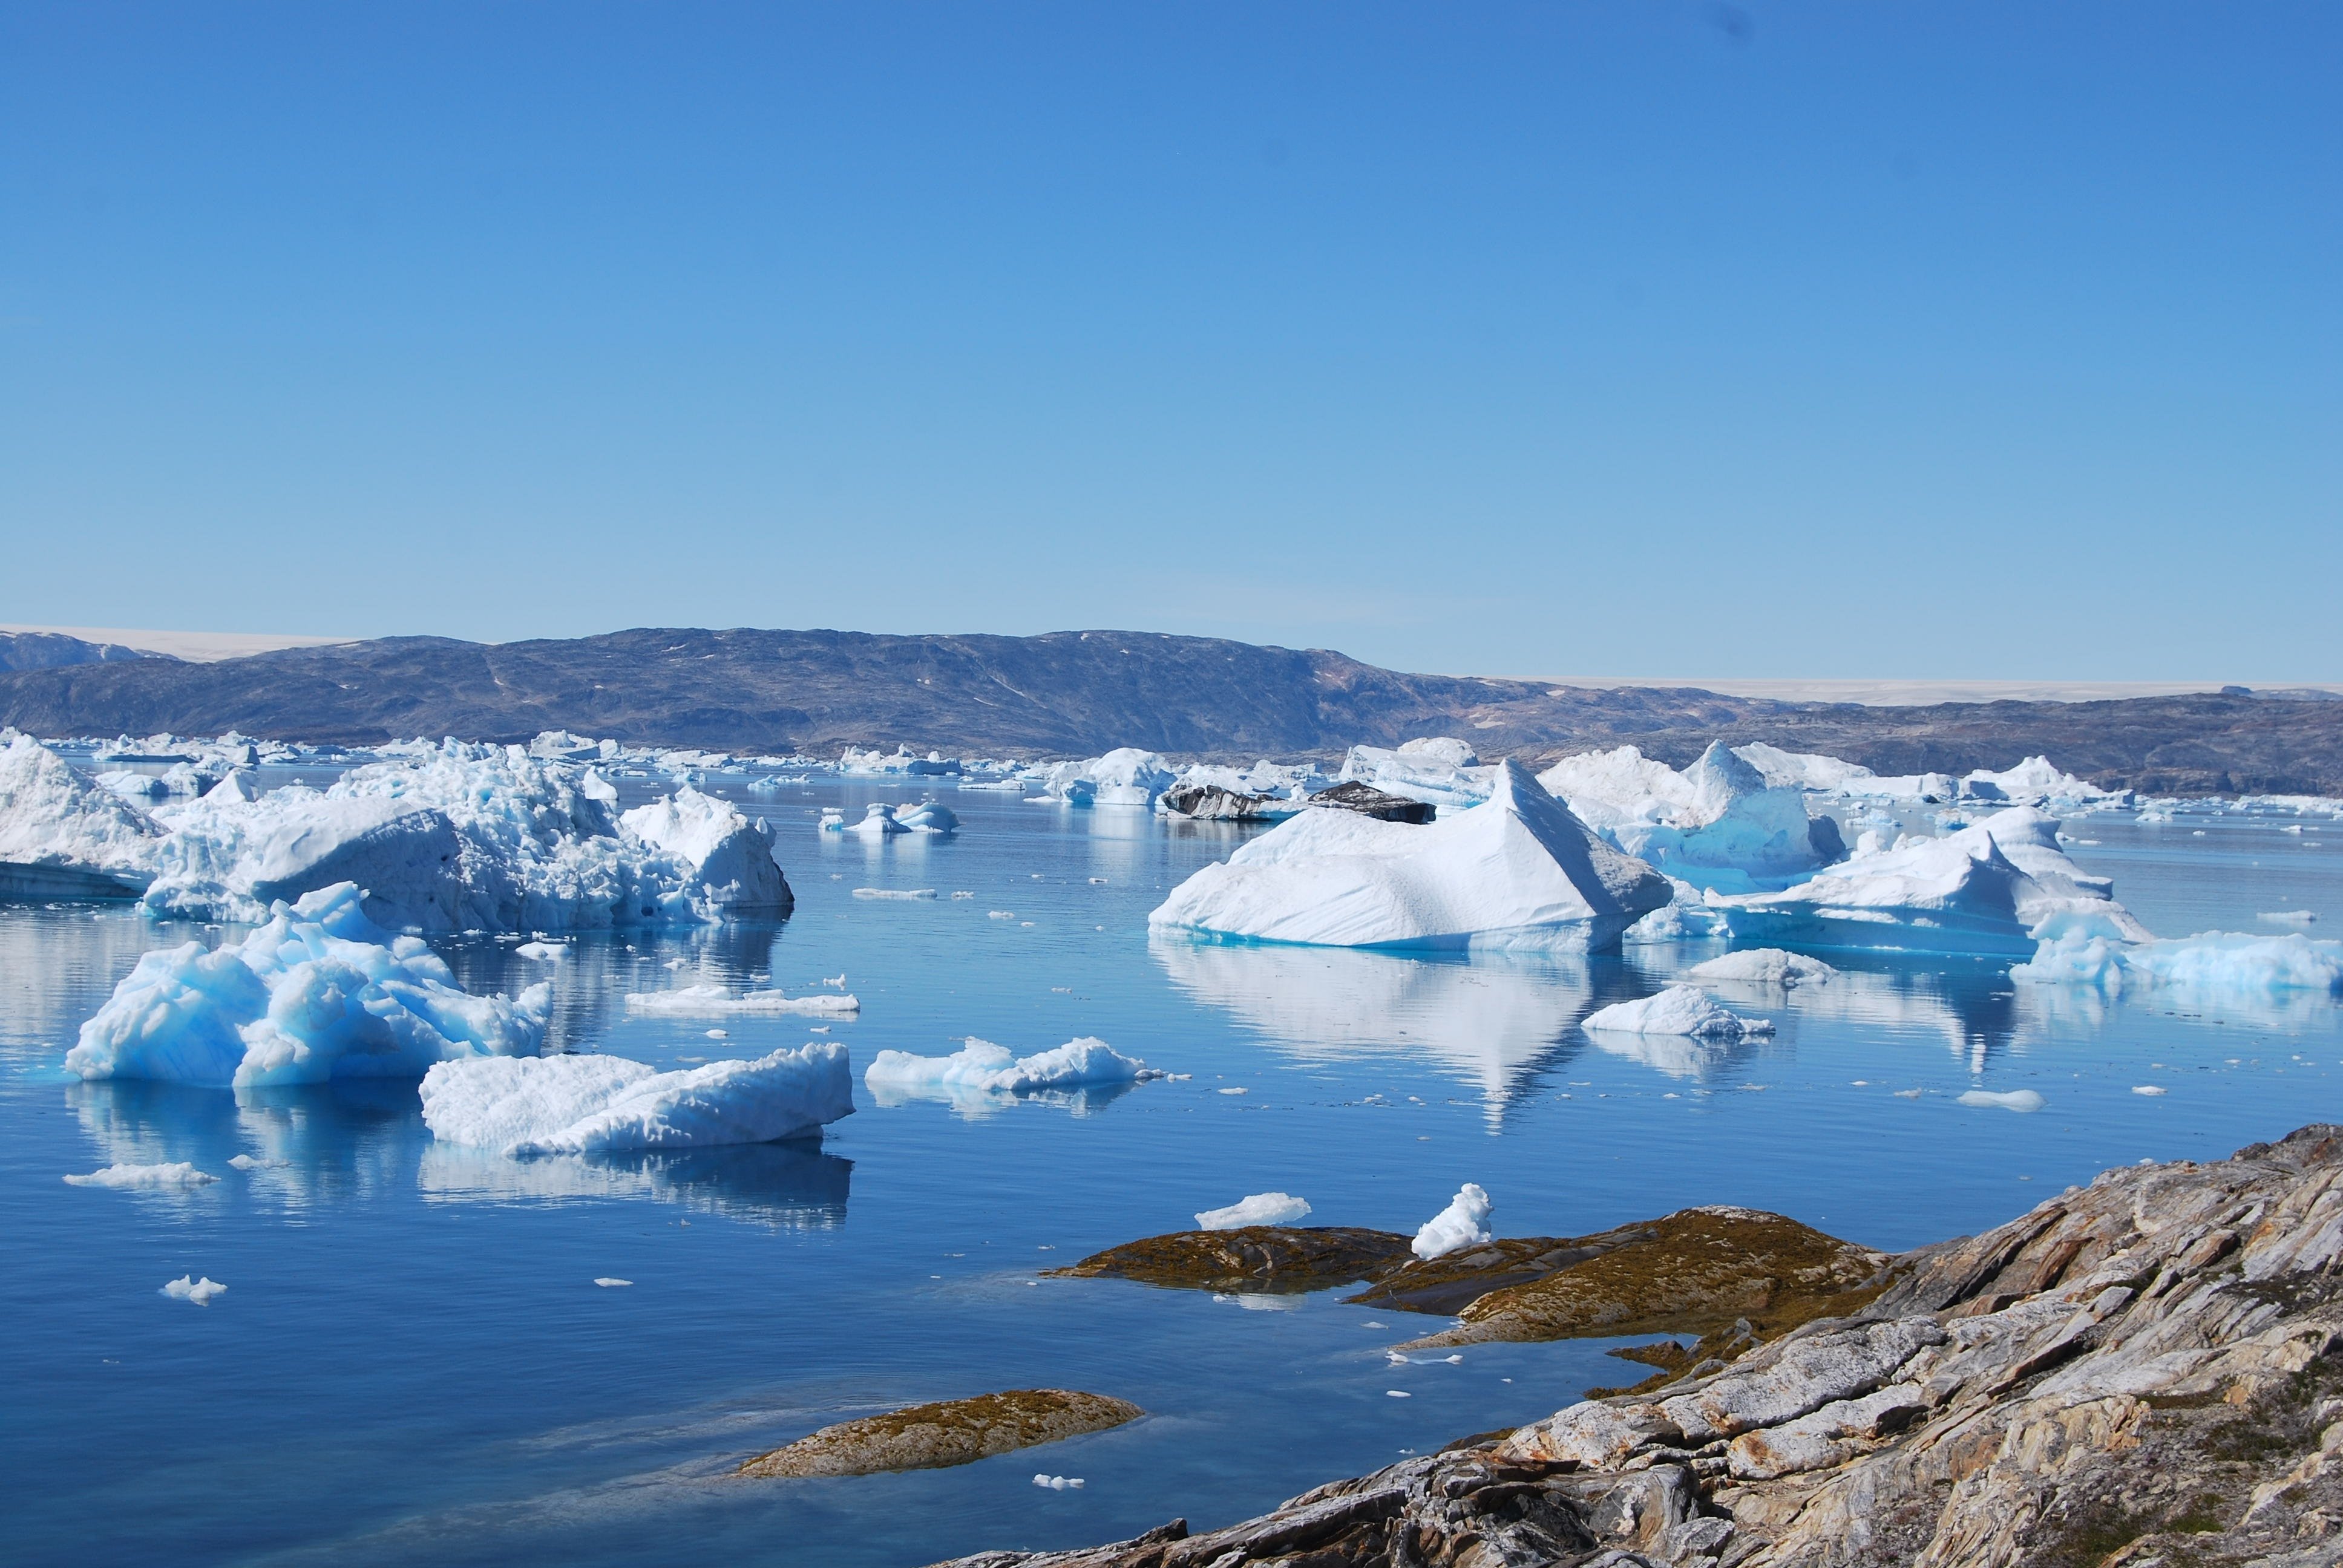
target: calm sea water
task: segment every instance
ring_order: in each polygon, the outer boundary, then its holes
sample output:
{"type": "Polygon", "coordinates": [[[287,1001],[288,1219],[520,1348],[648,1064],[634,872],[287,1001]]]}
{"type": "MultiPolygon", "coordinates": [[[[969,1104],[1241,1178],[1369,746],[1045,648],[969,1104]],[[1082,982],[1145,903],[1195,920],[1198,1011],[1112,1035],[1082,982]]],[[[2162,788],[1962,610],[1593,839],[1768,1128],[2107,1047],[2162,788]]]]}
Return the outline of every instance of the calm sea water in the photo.
{"type": "MultiPolygon", "coordinates": [[[[1320,1481],[1552,1411],[1587,1386],[1640,1376],[1594,1343],[1470,1348],[1460,1364],[1391,1365],[1384,1347],[1439,1324],[1319,1296],[1267,1302],[1035,1275],[1119,1241],[1187,1226],[1194,1211],[1271,1189],[1306,1196],[1317,1222],[1413,1229],[1469,1179],[1490,1189],[1501,1233],[1580,1233],[1698,1202],[1757,1205],[1891,1250],[1995,1224],[2116,1162],[2210,1156],[2343,1111],[2343,1030],[2328,1000],[2218,1007],[2153,997],[2107,1005],[2011,982],[1991,963],[1855,961],[1840,982],[1789,999],[1718,993],[1779,1023],[1772,1040],[1726,1050],[1586,1037],[1574,1024],[1590,1009],[1650,991],[1715,947],[1551,961],[1430,960],[1150,940],[1144,916],[1176,880],[1232,848],[1238,831],[943,790],[964,831],[870,846],[815,832],[818,809],[919,791],[834,779],[742,800],[777,823],[799,910],[778,930],[587,939],[550,970],[489,940],[441,944],[468,987],[509,990],[551,974],[561,1042],[669,1065],[802,1042],[802,1020],[629,1019],[624,993],[708,979],[802,988],[843,972],[864,1012],[834,1029],[861,1067],[880,1048],[943,1054],[970,1033],[1030,1052],[1088,1033],[1189,1080],[989,1110],[861,1102],[820,1144],[523,1164],[434,1148],[407,1084],[249,1094],[68,1081],[58,1065],[75,1031],[143,950],[200,932],[90,909],[0,909],[0,1327],[9,1397],[0,1462],[10,1560],[30,1563],[670,1563],[686,1554],[738,1563],[912,1565],[988,1546],[1071,1546],[1187,1517],[1200,1528],[1243,1517],[1320,1481]],[[836,1420],[915,1402],[1034,1384],[1084,1388],[1136,1400],[1151,1415],[1123,1430],[944,1472],[820,1482],[738,1482],[738,1461],[836,1420]],[[59,1178],[111,1162],[182,1160],[223,1178],[184,1194],[80,1190],[59,1178]],[[1957,1105],[1976,1086],[2043,1093],[2033,1115],[1957,1105]],[[203,1308],[156,1293],[188,1271],[230,1287],[203,1308]],[[855,900],[870,886],[940,890],[936,902],[855,900]],[[1080,1491],[1034,1488],[1036,1469],[1085,1479],[1080,1491]]],[[[2070,824],[2077,856],[2160,933],[2259,929],[2258,912],[2306,909],[2343,923],[2343,832],[2283,834],[2277,819],[2219,815],[2149,827],[2106,815],[2070,824]]]]}

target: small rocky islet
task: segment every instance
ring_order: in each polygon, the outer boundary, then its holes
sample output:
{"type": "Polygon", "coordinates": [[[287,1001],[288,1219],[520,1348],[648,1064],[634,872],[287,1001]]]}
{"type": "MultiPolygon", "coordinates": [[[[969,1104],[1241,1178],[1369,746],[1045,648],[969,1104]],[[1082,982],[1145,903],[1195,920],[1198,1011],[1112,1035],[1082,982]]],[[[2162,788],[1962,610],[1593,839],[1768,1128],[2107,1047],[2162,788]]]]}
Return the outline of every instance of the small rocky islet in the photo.
{"type": "Polygon", "coordinates": [[[1373,1231],[1182,1232],[1111,1250],[1059,1272],[1217,1290],[1300,1291],[1364,1279],[1368,1302],[1463,1318],[1432,1341],[1698,1332],[1701,1343],[1643,1355],[1662,1369],[1644,1384],[1584,1399],[1539,1422],[1311,1490],[1257,1519],[1196,1534],[1180,1519],[1129,1541],[1071,1552],[980,1552],[942,1568],[1966,1568],[1974,1563],[2115,1568],[2253,1563],[2319,1568],[2343,1560],[2343,1128],[2319,1123],[2219,1161],[2119,1167],[1990,1231],[1888,1258],[1753,1210],[1700,1209],[1582,1239],[1500,1241],[1420,1264],[1373,1231]]]}

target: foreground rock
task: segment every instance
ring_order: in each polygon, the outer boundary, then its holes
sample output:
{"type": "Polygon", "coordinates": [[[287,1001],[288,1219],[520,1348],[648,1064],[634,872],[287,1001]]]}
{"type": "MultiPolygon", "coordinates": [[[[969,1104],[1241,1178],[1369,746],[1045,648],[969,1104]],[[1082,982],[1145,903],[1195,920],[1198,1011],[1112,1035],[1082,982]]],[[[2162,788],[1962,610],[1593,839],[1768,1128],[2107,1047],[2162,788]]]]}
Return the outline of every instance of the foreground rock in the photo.
{"type": "Polygon", "coordinates": [[[1410,1238],[1393,1232],[1342,1227],[1292,1228],[1263,1225],[1224,1230],[1174,1232],[1126,1243],[1048,1273],[1054,1278],[1124,1278],[1163,1287],[1265,1293],[1303,1292],[1381,1276],[1409,1258],[1410,1238]]]}
{"type": "Polygon", "coordinates": [[[1137,1405],[1107,1396],[1064,1390],[1018,1390],[954,1401],[934,1402],[832,1425],[742,1463],[735,1473],[746,1477],[804,1477],[859,1475],[890,1471],[948,1467],[1124,1424],[1145,1413],[1137,1405]]]}
{"type": "Polygon", "coordinates": [[[1647,1392],[1583,1402],[1495,1441],[1480,1440],[1305,1493],[1260,1519],[1192,1537],[1182,1521],[1132,1542],[1065,1553],[992,1553],[959,1560],[959,1568],[1224,1568],[1270,1563],[1317,1568],[1488,1568],[1507,1564],[1854,1568],[2265,1563],[2308,1568],[2343,1561],[2343,1127],[2318,1125],[2221,1162],[2119,1168],[1995,1231],[1896,1259],[1893,1282],[1857,1314],[1815,1321],[1647,1392]]]}

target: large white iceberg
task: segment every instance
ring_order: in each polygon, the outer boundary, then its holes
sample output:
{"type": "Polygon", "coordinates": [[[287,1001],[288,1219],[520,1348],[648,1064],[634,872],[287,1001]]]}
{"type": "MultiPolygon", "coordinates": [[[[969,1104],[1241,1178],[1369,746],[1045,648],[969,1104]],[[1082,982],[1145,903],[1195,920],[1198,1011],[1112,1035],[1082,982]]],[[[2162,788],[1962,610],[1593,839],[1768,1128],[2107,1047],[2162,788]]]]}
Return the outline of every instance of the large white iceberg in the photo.
{"type": "Polygon", "coordinates": [[[1051,1050],[1020,1059],[1007,1047],[970,1037],[960,1050],[946,1057],[929,1057],[891,1050],[880,1051],[865,1072],[864,1081],[884,1105],[919,1097],[971,1103],[1048,1091],[1130,1084],[1163,1076],[1138,1060],[1122,1055],[1095,1037],[1081,1037],[1051,1050]]]}
{"type": "Polygon", "coordinates": [[[1098,758],[1056,764],[1037,770],[1030,777],[1043,787],[1043,798],[1076,806],[1124,806],[1151,809],[1159,797],[1177,781],[1177,775],[1160,754],[1137,748],[1119,748],[1098,758]]]}
{"type": "Polygon", "coordinates": [[[59,757],[30,737],[14,733],[0,754],[0,900],[136,897],[154,876],[163,829],[143,811],[116,793],[96,787],[59,757]]]}
{"type": "Polygon", "coordinates": [[[794,897],[773,853],[773,834],[761,819],[753,823],[732,803],[686,785],[668,797],[622,813],[619,825],[639,840],[673,857],[698,888],[692,898],[704,909],[740,915],[779,916],[791,911],[794,897]]]}
{"type": "Polygon", "coordinates": [[[1610,1005],[1588,1015],[1580,1025],[1585,1030],[1733,1040],[1773,1031],[1770,1020],[1742,1017],[1719,1005],[1694,986],[1673,985],[1648,998],[1610,1005]]]}
{"type": "Polygon", "coordinates": [[[751,1060],[724,1060],[686,1070],[664,1072],[628,1059],[595,1055],[455,1061],[433,1068],[419,1087],[424,1121],[436,1139],[452,1144],[495,1150],[514,1157],[758,1143],[808,1134],[853,1111],[846,1047],[817,1041],[751,1060]]]}
{"type": "Polygon", "coordinates": [[[1423,826],[1386,822],[1348,812],[1314,809],[1288,819],[1183,881],[1150,917],[1151,925],[1247,940],[1350,947],[1612,948],[1626,927],[1672,897],[1666,879],[1601,840],[1514,760],[1495,768],[1487,801],[1423,826]]]}
{"type": "Polygon", "coordinates": [[[1795,789],[1823,793],[1861,792],[1860,787],[1877,777],[1869,768],[1824,754],[1795,753],[1761,742],[1732,748],[1735,754],[1757,769],[1769,787],[1795,789]]]}
{"type": "Polygon", "coordinates": [[[1681,774],[1631,746],[1565,758],[1539,776],[1542,786],[1567,802],[1579,818],[1625,852],[1644,858],[1668,874],[1696,882],[1753,891],[1753,879],[1783,879],[1840,858],[1845,847],[1835,819],[1808,815],[1803,788],[1774,784],[1752,763],[1717,741],[1681,774]]]}
{"type": "Polygon", "coordinates": [[[2298,932],[2278,936],[2209,931],[2185,938],[2127,943],[2080,929],[2041,942],[2033,960],[2013,966],[2012,978],[2041,984],[2087,984],[2111,993],[2132,988],[2162,988],[2206,993],[2251,996],[2281,991],[2334,992],[2343,989],[2343,942],[2311,939],[2298,932]]]}
{"type": "Polygon", "coordinates": [[[468,1057],[534,1055],[543,1045],[550,1005],[550,986],[540,981],[515,999],[471,996],[459,989],[447,965],[417,938],[389,935],[365,917],[357,887],[345,882],[275,909],[269,920],[237,944],[206,951],[199,942],[147,953],[83,1029],[65,1064],[84,1079],[149,1079],[215,1087],[308,1083],[355,1077],[420,1077],[434,1063],[468,1057]]]}
{"type": "Polygon", "coordinates": [[[1861,853],[1781,892],[1711,896],[1736,940],[1800,948],[1881,949],[2031,957],[2037,942],[2074,930],[2129,941],[2149,940],[2149,933],[2112,895],[2112,881],[2083,873],[2057,847],[2056,820],[2037,810],[2018,807],[1944,838],[1898,840],[1896,846],[1861,853]]]}

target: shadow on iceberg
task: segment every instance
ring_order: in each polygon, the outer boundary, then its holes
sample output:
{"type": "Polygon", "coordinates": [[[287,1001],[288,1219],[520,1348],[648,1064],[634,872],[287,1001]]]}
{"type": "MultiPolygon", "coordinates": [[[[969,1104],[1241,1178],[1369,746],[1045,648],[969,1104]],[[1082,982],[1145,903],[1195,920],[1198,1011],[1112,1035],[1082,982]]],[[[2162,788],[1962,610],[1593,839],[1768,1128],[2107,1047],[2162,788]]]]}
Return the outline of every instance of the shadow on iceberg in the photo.
{"type": "Polygon", "coordinates": [[[832,1229],[845,1224],[853,1161],[825,1152],[818,1137],[766,1143],[512,1161],[492,1151],[434,1142],[425,1148],[418,1166],[417,1182],[427,1201],[443,1202],[618,1201],[649,1199],[774,1229],[832,1229]]]}

